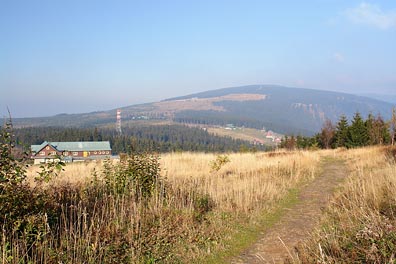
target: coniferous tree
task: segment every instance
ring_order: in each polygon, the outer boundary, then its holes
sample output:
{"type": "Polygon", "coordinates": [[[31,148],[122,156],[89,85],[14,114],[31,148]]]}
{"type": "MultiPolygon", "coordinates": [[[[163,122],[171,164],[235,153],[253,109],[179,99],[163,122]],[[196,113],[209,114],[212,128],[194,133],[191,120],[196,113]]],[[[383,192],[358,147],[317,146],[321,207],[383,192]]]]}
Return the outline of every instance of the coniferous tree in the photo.
{"type": "Polygon", "coordinates": [[[369,139],[366,125],[359,112],[356,112],[353,118],[352,123],[348,130],[348,135],[347,146],[350,147],[360,147],[368,145],[369,141],[369,139]]]}
{"type": "Polygon", "coordinates": [[[335,137],[335,147],[346,147],[346,145],[348,138],[348,129],[349,127],[347,118],[345,115],[341,115],[341,116],[336,126],[335,137]]]}

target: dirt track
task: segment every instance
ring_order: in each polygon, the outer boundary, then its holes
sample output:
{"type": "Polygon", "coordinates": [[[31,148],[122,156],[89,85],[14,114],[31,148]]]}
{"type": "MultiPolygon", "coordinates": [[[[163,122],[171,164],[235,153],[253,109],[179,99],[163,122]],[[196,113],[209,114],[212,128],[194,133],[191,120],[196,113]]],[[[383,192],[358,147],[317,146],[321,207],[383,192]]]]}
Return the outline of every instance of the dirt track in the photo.
{"type": "Polygon", "coordinates": [[[231,263],[235,264],[244,263],[283,263],[286,257],[293,256],[294,247],[307,236],[307,235],[317,224],[322,212],[322,208],[326,207],[333,192],[335,187],[346,177],[347,171],[345,166],[342,161],[328,159],[323,164],[323,173],[313,181],[302,188],[299,197],[299,201],[294,205],[286,210],[287,211],[275,225],[263,232],[261,238],[247,249],[239,256],[232,259],[231,263]]]}

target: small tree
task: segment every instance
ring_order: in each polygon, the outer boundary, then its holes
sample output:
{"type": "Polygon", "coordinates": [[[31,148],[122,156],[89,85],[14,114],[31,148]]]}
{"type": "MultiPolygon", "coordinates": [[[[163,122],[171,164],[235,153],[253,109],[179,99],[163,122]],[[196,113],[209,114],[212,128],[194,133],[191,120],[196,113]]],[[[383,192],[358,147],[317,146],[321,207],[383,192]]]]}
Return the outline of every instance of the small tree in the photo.
{"type": "Polygon", "coordinates": [[[295,149],[297,145],[297,141],[295,136],[293,135],[289,136],[291,137],[286,136],[282,139],[281,146],[283,148],[285,148],[289,150],[293,150],[295,149]]]}
{"type": "Polygon", "coordinates": [[[336,126],[335,133],[334,144],[335,142],[335,147],[345,147],[348,139],[348,129],[349,127],[347,118],[345,115],[341,115],[341,116],[336,126]]]}
{"type": "Polygon", "coordinates": [[[0,130],[0,192],[2,192],[6,186],[13,186],[23,182],[26,177],[26,171],[25,167],[22,162],[24,158],[17,158],[14,156],[15,142],[13,135],[11,119],[4,124],[4,126],[0,130]]]}
{"type": "Polygon", "coordinates": [[[366,125],[359,112],[356,112],[353,118],[352,124],[351,125],[348,130],[348,137],[347,146],[350,147],[360,147],[368,145],[369,139],[366,125]]]}
{"type": "Polygon", "coordinates": [[[132,190],[137,199],[151,197],[161,181],[160,176],[160,171],[159,156],[155,154],[133,154],[129,155],[125,155],[119,164],[114,164],[108,160],[104,163],[104,168],[102,172],[105,184],[109,192],[118,195],[130,194],[132,190]]]}
{"type": "Polygon", "coordinates": [[[334,140],[335,132],[335,128],[331,121],[332,120],[327,119],[326,120],[323,125],[320,135],[320,140],[322,144],[323,148],[328,149],[330,148],[334,140]]]}
{"type": "Polygon", "coordinates": [[[217,172],[226,164],[230,162],[230,160],[228,156],[226,155],[218,155],[215,160],[210,162],[210,167],[212,172],[217,172]]]}
{"type": "Polygon", "coordinates": [[[371,113],[366,121],[366,125],[369,139],[369,144],[372,145],[381,145],[385,143],[389,142],[390,137],[389,130],[389,125],[382,119],[381,114],[374,118],[371,113]]]}

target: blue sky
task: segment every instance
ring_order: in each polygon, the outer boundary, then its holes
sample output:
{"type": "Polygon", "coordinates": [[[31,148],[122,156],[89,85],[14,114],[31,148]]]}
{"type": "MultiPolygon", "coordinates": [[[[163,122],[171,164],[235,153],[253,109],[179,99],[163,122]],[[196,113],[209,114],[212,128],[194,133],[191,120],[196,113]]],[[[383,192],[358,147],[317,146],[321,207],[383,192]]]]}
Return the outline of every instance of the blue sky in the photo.
{"type": "Polygon", "coordinates": [[[289,1],[240,0],[160,1],[124,1],[52,0],[44,1],[0,0],[0,114],[4,116],[8,105],[14,117],[42,116],[64,113],[76,113],[108,109],[218,88],[252,84],[272,84],[355,93],[375,93],[396,94],[396,1],[355,1],[333,0],[289,1]]]}

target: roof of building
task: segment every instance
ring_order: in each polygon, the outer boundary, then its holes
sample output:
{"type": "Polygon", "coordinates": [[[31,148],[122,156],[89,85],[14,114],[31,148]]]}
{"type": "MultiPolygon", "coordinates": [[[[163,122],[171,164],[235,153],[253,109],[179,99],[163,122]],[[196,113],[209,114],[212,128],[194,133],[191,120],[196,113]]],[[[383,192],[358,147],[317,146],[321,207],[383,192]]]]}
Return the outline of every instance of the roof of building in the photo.
{"type": "Polygon", "coordinates": [[[37,152],[44,148],[45,146],[49,145],[59,151],[94,151],[107,150],[111,150],[110,143],[109,141],[100,141],[78,142],[49,142],[45,141],[42,144],[38,145],[31,145],[31,151],[33,152],[37,152]]]}

